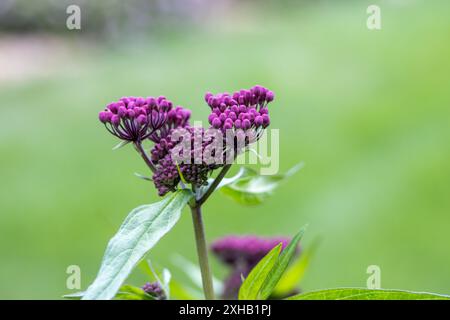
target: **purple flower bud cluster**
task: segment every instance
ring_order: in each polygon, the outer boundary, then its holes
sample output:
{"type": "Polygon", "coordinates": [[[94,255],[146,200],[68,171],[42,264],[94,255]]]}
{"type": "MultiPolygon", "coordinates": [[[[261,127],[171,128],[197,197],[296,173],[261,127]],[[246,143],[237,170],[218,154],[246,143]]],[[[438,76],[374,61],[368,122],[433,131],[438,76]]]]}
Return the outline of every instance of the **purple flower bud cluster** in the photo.
{"type": "Polygon", "coordinates": [[[253,267],[271,250],[276,246],[281,243],[283,249],[287,246],[291,239],[284,237],[264,238],[250,235],[244,236],[235,236],[231,235],[219,239],[212,243],[211,249],[216,256],[223,262],[231,267],[232,269],[230,274],[225,281],[224,284],[223,299],[235,299],[241,285],[241,275],[245,277],[249,274],[253,267]]]}
{"type": "Polygon", "coordinates": [[[166,138],[170,134],[173,129],[184,128],[189,125],[189,120],[191,116],[191,111],[180,106],[177,106],[169,111],[167,114],[167,120],[157,131],[150,135],[149,139],[156,143],[160,142],[160,140],[166,138]]]}
{"type": "MultiPolygon", "coordinates": [[[[208,177],[212,171],[220,166],[215,164],[206,164],[204,160],[205,151],[212,142],[212,138],[206,139],[203,138],[205,131],[203,128],[193,127],[188,126],[184,128],[184,135],[180,137],[179,141],[172,141],[173,131],[154,146],[151,152],[152,160],[156,165],[156,170],[152,178],[159,195],[162,196],[170,191],[174,191],[181,179],[180,172],[187,183],[197,187],[207,184],[208,177]],[[178,169],[174,157],[175,151],[174,147],[183,142],[184,137],[191,140],[187,142],[190,146],[186,161],[182,161],[178,163],[178,169]],[[196,145],[199,141],[200,145],[196,145]]],[[[185,158],[181,153],[178,158],[185,158]]],[[[184,150],[180,149],[180,152],[184,150]]]]}
{"type": "Polygon", "coordinates": [[[119,101],[108,104],[104,110],[99,113],[99,119],[111,133],[121,139],[129,141],[141,141],[146,139],[164,125],[173,106],[171,101],[167,100],[163,95],[157,98],[151,97],[144,98],[142,97],[122,97],[119,101]]]}
{"type": "Polygon", "coordinates": [[[258,85],[248,90],[244,89],[237,91],[232,94],[226,93],[222,93],[214,95],[208,92],[205,96],[205,100],[210,107],[212,112],[207,119],[213,128],[225,130],[240,129],[245,130],[266,128],[271,123],[267,106],[270,102],[274,100],[274,93],[263,87],[258,85]]]}
{"type": "Polygon", "coordinates": [[[244,263],[250,265],[256,264],[259,261],[273,248],[280,243],[282,243],[282,250],[286,247],[290,240],[289,238],[284,237],[264,238],[251,235],[241,236],[232,236],[227,236],[217,240],[212,244],[211,248],[214,253],[220,260],[229,265],[243,264],[244,263]]]}
{"type": "Polygon", "coordinates": [[[149,283],[148,281],[142,288],[144,291],[153,297],[158,300],[165,300],[166,298],[165,292],[164,291],[161,287],[159,283],[157,282],[149,283]]]}

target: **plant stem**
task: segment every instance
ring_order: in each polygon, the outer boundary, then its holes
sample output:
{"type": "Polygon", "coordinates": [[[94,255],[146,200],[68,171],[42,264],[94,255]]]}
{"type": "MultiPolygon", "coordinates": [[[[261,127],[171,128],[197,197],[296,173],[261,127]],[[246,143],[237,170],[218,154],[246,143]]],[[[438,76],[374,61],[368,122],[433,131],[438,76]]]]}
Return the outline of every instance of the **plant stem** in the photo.
{"type": "Polygon", "coordinates": [[[136,141],[138,142],[134,142],[134,145],[136,150],[141,156],[147,165],[151,170],[153,173],[155,170],[155,168],[153,163],[144,150],[140,141],[136,141]]]}
{"type": "Polygon", "coordinates": [[[231,167],[231,164],[228,164],[224,166],[218,175],[215,179],[213,183],[211,184],[206,192],[201,198],[197,200],[197,205],[200,206],[204,203],[216,188],[220,182],[224,177],[231,167]]]}
{"type": "Polygon", "coordinates": [[[190,206],[193,220],[195,235],[197,251],[201,273],[202,279],[203,288],[205,297],[208,300],[214,300],[214,291],[213,286],[212,275],[208,260],[208,253],[204,228],[201,209],[201,205],[194,205],[190,206]]]}

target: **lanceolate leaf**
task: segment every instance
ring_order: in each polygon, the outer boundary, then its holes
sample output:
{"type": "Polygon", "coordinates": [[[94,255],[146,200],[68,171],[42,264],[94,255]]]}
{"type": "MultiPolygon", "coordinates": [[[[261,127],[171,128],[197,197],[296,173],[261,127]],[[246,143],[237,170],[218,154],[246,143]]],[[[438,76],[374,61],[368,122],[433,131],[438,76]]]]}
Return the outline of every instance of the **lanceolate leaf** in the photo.
{"type": "Polygon", "coordinates": [[[175,224],[179,219],[182,208],[186,205],[193,195],[189,190],[179,190],[163,200],[153,204],[141,206],[133,210],[125,220],[117,233],[110,241],[105,252],[99,272],[95,280],[87,290],[82,299],[112,299],[134,267],[143,257],[175,224]]]}
{"type": "Polygon", "coordinates": [[[260,291],[266,279],[271,271],[277,260],[281,250],[282,244],[280,243],[267,254],[252,270],[242,284],[240,288],[238,296],[239,300],[253,300],[257,299],[260,291]]]}
{"type": "MultiPolygon", "coordinates": [[[[200,267],[195,264],[183,256],[178,254],[173,256],[173,261],[176,266],[185,274],[198,289],[203,289],[202,281],[201,272],[200,267]]],[[[220,280],[213,276],[212,277],[213,283],[213,287],[216,295],[219,296],[223,290],[223,284],[220,280]]]]}
{"type": "Polygon", "coordinates": [[[258,175],[256,171],[246,168],[245,174],[228,184],[223,186],[221,190],[223,193],[239,203],[247,205],[254,205],[259,204],[272,194],[282,181],[296,173],[304,165],[301,163],[292,168],[287,172],[283,174],[269,175],[266,176],[258,175]]]}
{"type": "Polygon", "coordinates": [[[288,298],[288,300],[450,300],[450,296],[429,293],[398,290],[370,289],[362,288],[336,288],[310,292],[297,295],[288,298]]]}
{"type": "Polygon", "coordinates": [[[307,249],[303,250],[299,258],[297,258],[285,272],[273,291],[273,295],[278,296],[286,296],[294,291],[299,283],[302,279],[308,267],[312,257],[314,254],[318,245],[318,241],[314,241],[307,249]]]}
{"type": "Polygon", "coordinates": [[[305,231],[306,227],[303,227],[300,232],[296,234],[287,247],[282,251],[277,260],[274,266],[270,272],[268,276],[264,282],[260,292],[259,299],[267,299],[271,294],[287,268],[295,253],[297,248],[297,246],[305,231]]]}

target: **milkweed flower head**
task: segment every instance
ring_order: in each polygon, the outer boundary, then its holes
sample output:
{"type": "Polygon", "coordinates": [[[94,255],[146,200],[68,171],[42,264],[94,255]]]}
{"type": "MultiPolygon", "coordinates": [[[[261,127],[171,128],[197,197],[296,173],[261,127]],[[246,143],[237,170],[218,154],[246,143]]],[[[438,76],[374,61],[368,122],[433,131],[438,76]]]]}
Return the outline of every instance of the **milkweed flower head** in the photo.
{"type": "MultiPolygon", "coordinates": [[[[271,250],[281,242],[282,250],[290,243],[290,238],[284,237],[274,237],[268,238],[251,235],[239,236],[231,235],[216,240],[212,243],[211,248],[212,252],[217,256],[220,261],[231,267],[231,272],[224,282],[223,299],[235,299],[242,282],[242,276],[246,277],[257,263],[271,250]]],[[[296,252],[299,252],[298,247],[296,252]]]]}
{"type": "Polygon", "coordinates": [[[145,292],[153,297],[158,300],[165,300],[166,298],[165,292],[164,291],[161,286],[158,282],[151,282],[153,283],[147,282],[142,288],[145,292]]]}
{"type": "Polygon", "coordinates": [[[270,125],[270,119],[268,106],[274,99],[274,93],[268,89],[258,85],[248,89],[242,89],[231,94],[226,92],[214,95],[209,92],[205,94],[205,100],[212,111],[208,117],[209,125],[213,128],[222,131],[225,137],[226,148],[234,152],[233,156],[227,158],[227,162],[234,161],[234,154],[242,152],[245,147],[259,139],[264,129],[270,125]]]}
{"type": "Polygon", "coordinates": [[[205,138],[205,130],[200,127],[194,127],[188,126],[182,129],[179,128],[174,130],[167,136],[154,146],[151,152],[153,162],[157,164],[153,177],[154,184],[161,196],[176,189],[176,187],[182,179],[185,183],[190,184],[197,188],[207,184],[208,178],[212,171],[221,166],[221,164],[207,163],[204,156],[206,151],[213,141],[213,137],[205,138]]]}
{"type": "Polygon", "coordinates": [[[168,119],[168,114],[171,113],[173,106],[172,102],[163,96],[157,97],[146,97],[121,97],[118,101],[108,104],[104,110],[99,113],[99,120],[105,125],[109,132],[120,139],[133,142],[142,141],[155,134],[158,129],[161,129],[168,119]]]}

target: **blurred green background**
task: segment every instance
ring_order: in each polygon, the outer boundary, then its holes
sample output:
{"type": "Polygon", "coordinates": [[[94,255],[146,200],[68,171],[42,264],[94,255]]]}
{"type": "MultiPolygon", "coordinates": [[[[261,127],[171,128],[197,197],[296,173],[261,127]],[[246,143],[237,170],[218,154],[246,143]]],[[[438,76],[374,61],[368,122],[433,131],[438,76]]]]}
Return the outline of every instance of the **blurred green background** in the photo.
{"type": "MultiPolygon", "coordinates": [[[[107,242],[133,207],[158,200],[151,184],[133,176],[134,172],[147,173],[145,166],[131,147],[111,151],[117,142],[97,121],[97,112],[109,102],[125,95],[165,95],[176,103],[193,109],[193,119],[206,120],[208,109],[203,100],[204,92],[231,91],[260,83],[277,93],[271,110],[272,127],[280,129],[280,161],[282,171],[303,160],[306,167],[277,190],[276,194],[261,206],[245,208],[218,193],[204,208],[208,240],[229,234],[292,235],[304,224],[310,224],[303,245],[307,248],[315,238],[321,238],[321,244],[302,284],[304,290],[343,286],[366,286],[368,265],[381,266],[381,287],[427,291],[450,294],[450,89],[450,3],[446,1],[282,1],[216,1],[131,1],[126,4],[99,0],[94,8],[85,1],[9,1],[0,5],[0,22],[0,244],[0,299],[57,299],[71,291],[66,289],[67,265],[80,265],[82,273],[82,289],[86,288],[96,275],[107,242]],[[82,11],[82,30],[69,31],[65,27],[65,3],[79,3],[82,11]],[[382,30],[368,31],[366,7],[374,3],[381,7],[382,30]]],[[[196,261],[191,217],[186,209],[179,224],[148,255],[153,261],[172,270],[176,279],[184,277],[170,259],[174,252],[196,261]]],[[[146,279],[137,271],[130,281],[139,286],[146,279]]],[[[219,276],[227,272],[214,260],[214,272],[219,276]]]]}

